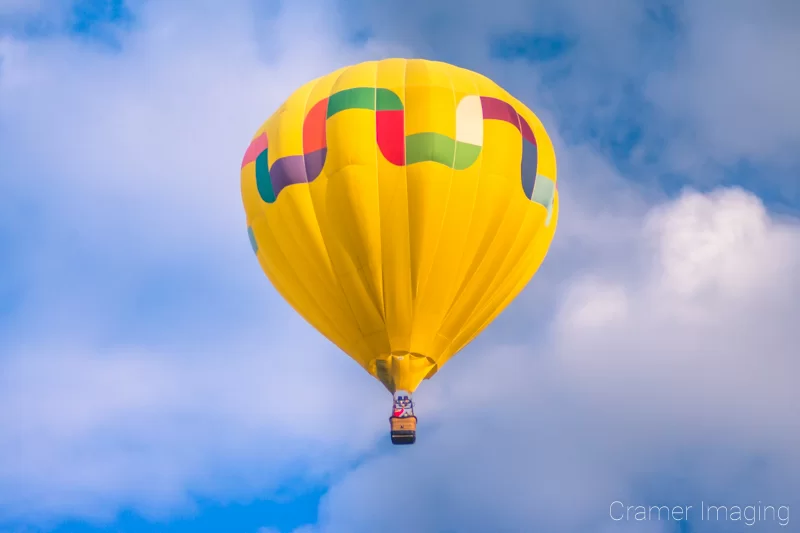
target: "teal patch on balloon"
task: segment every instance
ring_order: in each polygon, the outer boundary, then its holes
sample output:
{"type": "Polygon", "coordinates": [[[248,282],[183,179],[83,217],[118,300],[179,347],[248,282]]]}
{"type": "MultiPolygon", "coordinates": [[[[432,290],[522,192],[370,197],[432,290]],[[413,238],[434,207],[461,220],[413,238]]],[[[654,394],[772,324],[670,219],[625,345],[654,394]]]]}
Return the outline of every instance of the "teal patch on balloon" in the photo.
{"type": "Polygon", "coordinates": [[[267,203],[273,203],[276,199],[268,165],[268,150],[264,150],[255,158],[255,169],[257,189],[262,200],[267,203]]]}
{"type": "Polygon", "coordinates": [[[255,238],[255,236],[252,227],[248,226],[247,229],[249,239],[253,252],[257,254],[258,252],[258,244],[255,238]]]}
{"type": "Polygon", "coordinates": [[[537,175],[534,185],[531,200],[545,207],[547,210],[548,215],[545,222],[545,226],[549,226],[552,216],[555,192],[555,182],[551,179],[541,175],[537,175]]]}

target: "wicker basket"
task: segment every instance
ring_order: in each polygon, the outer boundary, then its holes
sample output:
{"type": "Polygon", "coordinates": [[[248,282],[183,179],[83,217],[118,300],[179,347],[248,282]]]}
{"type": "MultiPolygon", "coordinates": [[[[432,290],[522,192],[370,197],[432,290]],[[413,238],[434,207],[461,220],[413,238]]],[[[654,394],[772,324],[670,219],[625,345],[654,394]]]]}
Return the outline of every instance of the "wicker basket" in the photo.
{"type": "Polygon", "coordinates": [[[391,440],[394,445],[405,445],[414,444],[416,440],[416,430],[417,420],[415,416],[402,418],[392,417],[390,418],[391,430],[391,440]]]}
{"type": "Polygon", "coordinates": [[[410,417],[401,418],[393,417],[390,418],[392,432],[401,431],[416,431],[417,419],[414,415],[410,417]]]}

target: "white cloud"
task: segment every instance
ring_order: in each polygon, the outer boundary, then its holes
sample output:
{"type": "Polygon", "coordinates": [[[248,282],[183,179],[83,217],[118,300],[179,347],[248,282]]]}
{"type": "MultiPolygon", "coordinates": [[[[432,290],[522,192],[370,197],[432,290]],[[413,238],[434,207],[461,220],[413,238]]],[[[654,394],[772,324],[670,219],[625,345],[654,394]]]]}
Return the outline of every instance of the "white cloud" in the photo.
{"type": "Polygon", "coordinates": [[[134,348],[95,353],[66,346],[34,347],[0,359],[0,404],[12,407],[0,413],[0,491],[4,494],[0,508],[0,518],[47,518],[68,516],[110,519],[122,504],[153,518],[191,510],[190,492],[225,501],[274,491],[300,470],[309,481],[317,481],[366,450],[385,430],[382,423],[390,397],[356,365],[317,338],[296,320],[289,320],[282,333],[267,340],[231,338],[207,349],[210,353],[156,353],[134,348]]]}
{"type": "Polygon", "coordinates": [[[618,284],[598,282],[590,279],[585,279],[575,284],[568,293],[566,309],[567,315],[564,319],[577,329],[590,328],[604,328],[611,324],[628,320],[630,315],[628,296],[624,287],[618,284]]]}
{"type": "Polygon", "coordinates": [[[610,382],[627,394],[626,381],[633,388],[645,385],[649,393],[641,401],[657,397],[659,406],[686,410],[685,416],[699,415],[691,406],[713,405],[732,418],[732,425],[741,414],[754,418],[752,424],[782,424],[789,418],[792,401],[800,398],[794,390],[800,362],[796,357],[791,333],[800,316],[800,285],[795,275],[800,264],[800,228],[795,221],[781,222],[768,215],[757,198],[735,188],[704,195],[688,191],[673,203],[654,209],[643,226],[639,247],[631,252],[648,256],[649,268],[625,281],[595,281],[591,292],[581,288],[587,283],[578,279],[573,297],[567,300],[558,325],[560,350],[572,373],[583,376],[585,386],[607,387],[610,382]],[[627,313],[618,313],[600,323],[591,324],[584,317],[586,307],[597,306],[607,312],[609,294],[614,294],[613,302],[626,302],[627,313]],[[605,374],[602,382],[595,379],[601,373],[605,374]],[[771,416],[758,416],[767,410],[771,416]]]}
{"type": "Polygon", "coordinates": [[[712,290],[735,300],[748,300],[764,290],[774,291],[792,281],[791,271],[798,256],[798,228],[794,225],[775,223],[757,198],[741,190],[725,190],[711,195],[685,194],[680,204],[656,211],[648,222],[648,229],[657,240],[661,282],[666,290],[687,299],[712,290]]]}

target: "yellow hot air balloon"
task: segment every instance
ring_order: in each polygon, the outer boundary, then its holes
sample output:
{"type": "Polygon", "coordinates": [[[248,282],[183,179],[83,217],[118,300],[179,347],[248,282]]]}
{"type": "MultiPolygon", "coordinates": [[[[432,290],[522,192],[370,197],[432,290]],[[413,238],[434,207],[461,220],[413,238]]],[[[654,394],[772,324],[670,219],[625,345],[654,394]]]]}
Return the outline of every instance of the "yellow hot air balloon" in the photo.
{"type": "Polygon", "coordinates": [[[261,267],[277,290],[303,318],[383,384],[394,395],[394,409],[390,420],[392,443],[411,444],[417,436],[411,393],[477,335],[516,297],[540,267],[555,233],[559,207],[554,148],[541,122],[530,110],[487,77],[455,66],[421,59],[386,59],[345,67],[299,87],[256,133],[241,163],[241,187],[250,240],[261,267]]]}

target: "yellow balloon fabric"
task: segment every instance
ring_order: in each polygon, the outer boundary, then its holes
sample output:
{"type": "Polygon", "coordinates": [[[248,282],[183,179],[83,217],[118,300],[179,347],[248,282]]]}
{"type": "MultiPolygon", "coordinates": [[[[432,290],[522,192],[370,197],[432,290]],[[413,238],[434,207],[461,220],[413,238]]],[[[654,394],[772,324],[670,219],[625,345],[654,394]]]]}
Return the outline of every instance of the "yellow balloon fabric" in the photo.
{"type": "Polygon", "coordinates": [[[530,110],[487,77],[446,63],[416,59],[385,59],[343,68],[300,87],[258,130],[244,156],[241,169],[241,188],[251,244],[264,271],[277,290],[303,318],[391,390],[412,391],[475,337],[518,295],[540,266],[554,236],[559,209],[554,148],[541,122],[530,110]]]}

